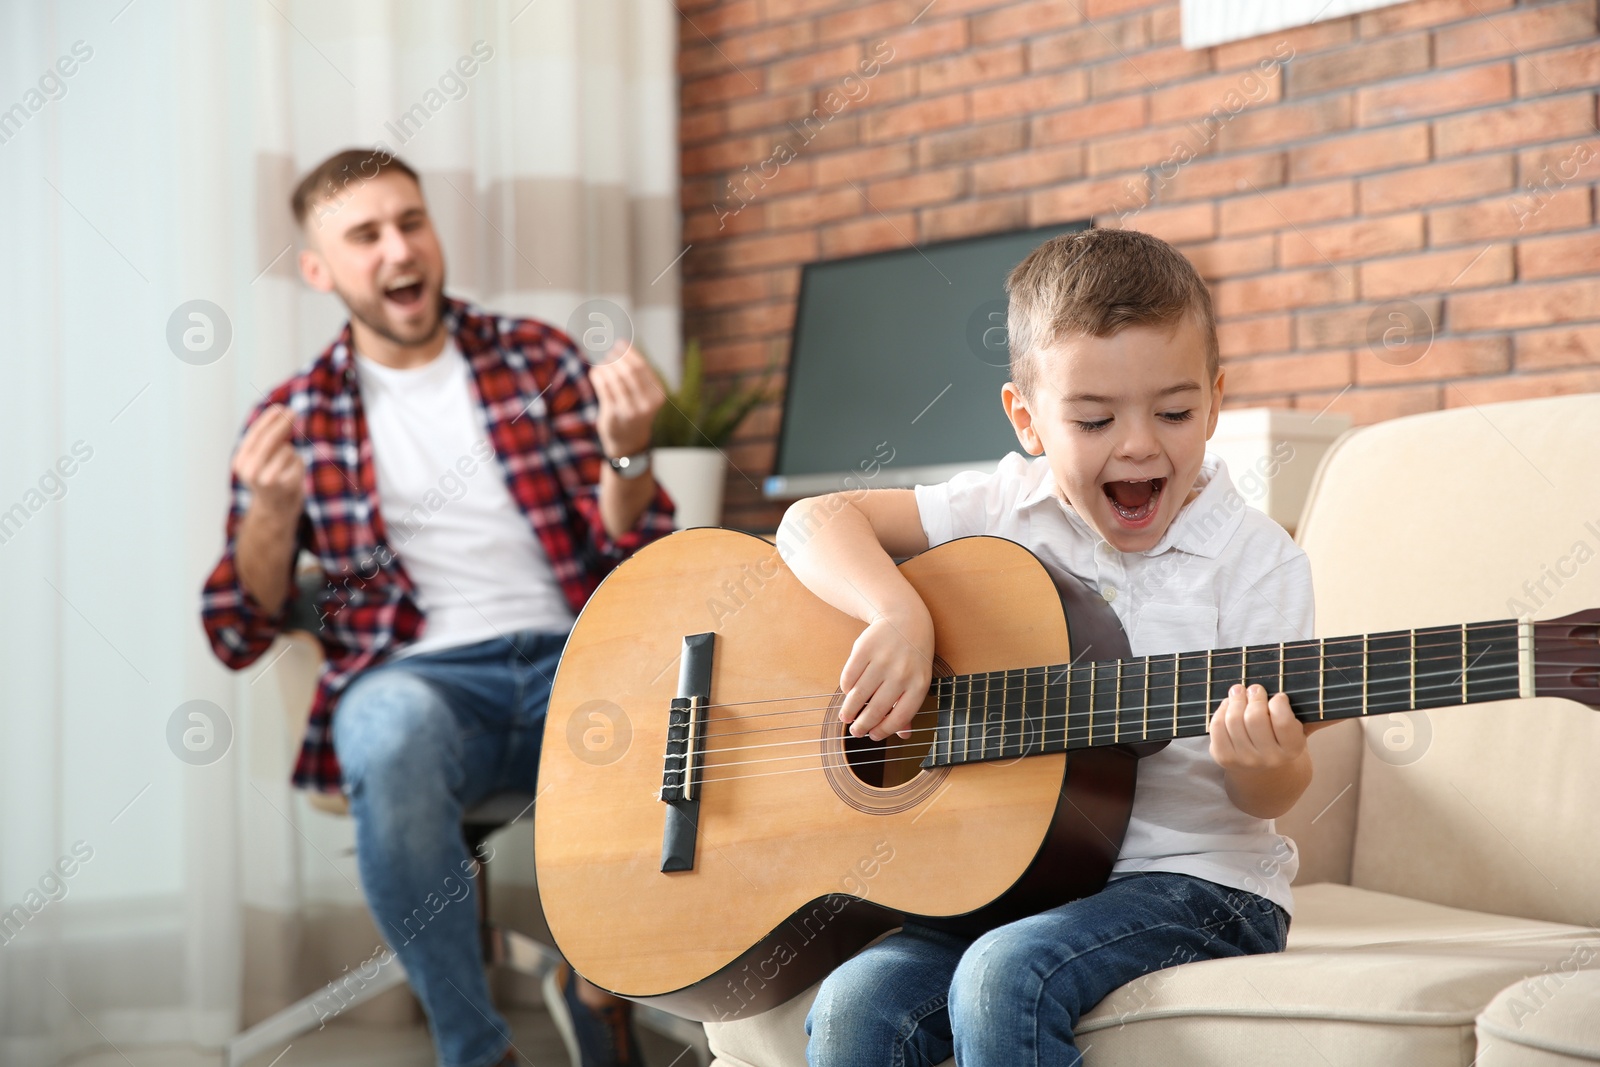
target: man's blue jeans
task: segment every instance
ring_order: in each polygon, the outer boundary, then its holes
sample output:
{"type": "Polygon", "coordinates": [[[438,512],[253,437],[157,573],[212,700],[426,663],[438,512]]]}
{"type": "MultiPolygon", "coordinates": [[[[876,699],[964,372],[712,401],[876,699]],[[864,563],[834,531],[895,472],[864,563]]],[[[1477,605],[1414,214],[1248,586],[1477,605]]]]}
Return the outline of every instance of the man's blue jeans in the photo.
{"type": "Polygon", "coordinates": [[[1283,909],[1262,897],[1178,873],[1150,872],[1118,878],[1096,894],[994,930],[974,940],[911,923],[838,967],[822,984],[806,1021],[808,1062],[814,1067],[896,1067],[940,1064],[954,1054],[960,1067],[1068,1067],[1082,1062],[1073,1037],[1080,1016],[1123,985],[1162,968],[1194,960],[1282,951],[1289,921],[1283,909]]]}
{"type": "Polygon", "coordinates": [[[508,790],[534,791],[550,687],[567,635],[523,631],[488,641],[387,661],[359,675],[341,696],[333,719],[334,742],[355,820],[358,864],[368,904],[383,937],[398,955],[428,1016],[440,1067],[483,1067],[497,1062],[511,1043],[511,1030],[491,1003],[478,934],[477,902],[470,876],[474,866],[462,836],[462,812],[495,793],[508,790]]]}

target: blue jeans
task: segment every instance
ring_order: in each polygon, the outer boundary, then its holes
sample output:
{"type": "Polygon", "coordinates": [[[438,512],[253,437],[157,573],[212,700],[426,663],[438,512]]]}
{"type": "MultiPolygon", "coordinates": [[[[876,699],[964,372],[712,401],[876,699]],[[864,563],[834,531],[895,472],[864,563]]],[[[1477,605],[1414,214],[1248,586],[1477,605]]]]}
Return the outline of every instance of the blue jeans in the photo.
{"type": "Polygon", "coordinates": [[[842,964],[823,982],[806,1020],[808,1063],[815,1067],[895,1067],[940,1064],[954,1054],[960,1067],[1064,1067],[1082,1062],[1073,1037],[1079,1018],[1115,989],[1152,971],[1187,961],[1282,951],[1289,923],[1284,909],[1262,897],[1186,875],[1152,871],[1118,878],[1098,893],[996,929],[974,940],[911,923],[842,964]]]}
{"type": "Polygon", "coordinates": [[[399,958],[428,1016],[440,1067],[487,1067],[505,1055],[512,1031],[491,1003],[478,932],[477,901],[471,878],[474,866],[463,839],[462,812],[495,793],[513,789],[534,793],[545,716],[552,682],[567,634],[523,631],[490,640],[388,661],[360,674],[342,694],[333,719],[333,738],[355,822],[358,864],[368,904],[380,931],[399,958]]]}

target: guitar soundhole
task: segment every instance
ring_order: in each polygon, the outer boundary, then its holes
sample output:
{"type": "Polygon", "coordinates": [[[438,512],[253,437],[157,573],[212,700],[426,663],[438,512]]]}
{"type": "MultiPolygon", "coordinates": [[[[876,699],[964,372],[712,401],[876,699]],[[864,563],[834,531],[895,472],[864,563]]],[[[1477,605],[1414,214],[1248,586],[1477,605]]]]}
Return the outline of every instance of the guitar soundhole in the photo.
{"type": "MultiPolygon", "coordinates": [[[[831,788],[847,805],[872,814],[890,814],[910,809],[934,796],[952,768],[945,766],[923,771],[920,765],[932,745],[937,725],[937,707],[933,688],[930,693],[911,723],[909,739],[892,736],[881,741],[851,736],[837,715],[844,694],[836,692],[821,722],[823,766],[831,788]]],[[[939,678],[953,673],[947,662],[935,655],[933,675],[939,678]]]]}

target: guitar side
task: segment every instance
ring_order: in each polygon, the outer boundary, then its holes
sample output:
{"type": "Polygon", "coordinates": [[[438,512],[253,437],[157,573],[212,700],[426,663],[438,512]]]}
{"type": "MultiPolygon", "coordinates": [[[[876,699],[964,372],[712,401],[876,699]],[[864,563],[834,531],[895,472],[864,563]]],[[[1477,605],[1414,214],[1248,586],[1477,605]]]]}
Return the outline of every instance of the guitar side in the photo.
{"type": "MultiPolygon", "coordinates": [[[[728,530],[698,529],[672,535],[635,554],[602,584],[575,624],[551,693],[535,817],[536,868],[543,905],[554,939],[579,972],[601,987],[691,1018],[724,1020],[767,1009],[803,990],[905,914],[936,916],[965,927],[993,925],[1098,889],[1108,873],[1131,806],[1135,760],[1119,750],[1052,755],[923,771],[917,751],[849,739],[837,721],[837,675],[863,625],[809,594],[764,540],[728,530]],[[692,869],[661,871],[664,813],[661,792],[669,705],[677,693],[684,636],[716,633],[692,869]]],[[[1039,561],[1019,546],[994,538],[968,538],[924,553],[901,567],[934,616],[938,673],[993,670],[1061,659],[1084,643],[1070,640],[1062,600],[1039,561]]],[[[1072,634],[1112,625],[1093,658],[1126,655],[1110,645],[1121,633],[1085,597],[1072,634]]],[[[926,731],[933,719],[931,697],[912,729],[926,731]]]]}

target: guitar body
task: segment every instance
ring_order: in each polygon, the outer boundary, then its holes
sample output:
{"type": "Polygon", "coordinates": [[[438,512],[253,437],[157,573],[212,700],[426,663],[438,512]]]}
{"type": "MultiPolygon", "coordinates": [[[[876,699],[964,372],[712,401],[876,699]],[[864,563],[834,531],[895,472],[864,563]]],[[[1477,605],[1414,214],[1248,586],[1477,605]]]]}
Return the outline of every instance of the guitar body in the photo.
{"type": "MultiPolygon", "coordinates": [[[[726,1020],[766,1010],[797,994],[907,914],[973,933],[1095,892],[1109,876],[1131,809],[1137,759],[1125,746],[921,770],[933,717],[931,696],[912,726],[923,743],[850,739],[838,719],[838,676],[863,625],[811,595],[782,563],[775,546],[757,537],[713,527],[678,532],[641,550],[607,577],[579,616],[560,663],[549,706],[535,814],[535,858],[540,898],[555,942],[579,973],[604,989],[697,1020],[726,1020]],[[678,695],[686,635],[715,633],[690,869],[663,872],[663,787],[669,704],[678,695]]],[[[934,548],[900,566],[934,618],[937,675],[1128,655],[1126,639],[1108,607],[1080,585],[1059,589],[1032,553],[1005,539],[974,536],[934,548]]]]}

